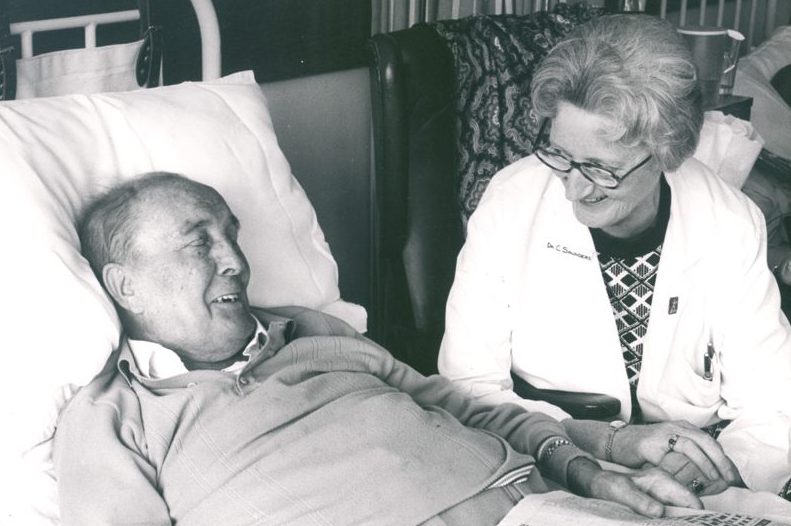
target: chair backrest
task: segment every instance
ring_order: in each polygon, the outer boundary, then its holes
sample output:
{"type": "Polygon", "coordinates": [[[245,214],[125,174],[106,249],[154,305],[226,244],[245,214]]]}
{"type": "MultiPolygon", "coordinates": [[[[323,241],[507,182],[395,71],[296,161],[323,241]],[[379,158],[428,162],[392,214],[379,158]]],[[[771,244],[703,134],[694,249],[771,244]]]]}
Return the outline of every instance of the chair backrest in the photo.
{"type": "Polygon", "coordinates": [[[434,25],[418,24],[409,29],[375,35],[372,39],[371,87],[374,131],[375,174],[373,186],[373,299],[370,314],[372,336],[402,360],[425,373],[435,372],[437,355],[444,330],[445,303],[454,278],[456,258],[464,240],[464,221],[472,212],[487,183],[497,170],[532,152],[532,138],[539,124],[524,104],[515,109],[509,99],[520,90],[519,101],[529,100],[525,91],[535,65],[551,46],[575,25],[601,12],[592,7],[560,5],[549,12],[539,12],[527,16],[489,15],[434,25]]]}
{"type": "Polygon", "coordinates": [[[436,358],[444,327],[445,302],[453,279],[456,257],[463,242],[462,225],[456,197],[457,193],[453,57],[443,40],[429,26],[419,25],[409,29],[372,37],[371,89],[372,94],[376,175],[373,187],[373,296],[369,322],[372,337],[384,345],[398,358],[425,373],[436,372],[436,358]]]}

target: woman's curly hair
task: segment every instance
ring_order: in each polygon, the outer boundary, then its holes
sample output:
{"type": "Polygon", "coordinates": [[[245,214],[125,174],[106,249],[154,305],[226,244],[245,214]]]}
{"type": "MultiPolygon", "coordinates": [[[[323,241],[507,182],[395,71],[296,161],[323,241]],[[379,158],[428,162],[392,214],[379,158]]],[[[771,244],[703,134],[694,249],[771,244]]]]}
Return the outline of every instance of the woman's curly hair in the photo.
{"type": "Polygon", "coordinates": [[[608,117],[616,124],[611,131],[612,140],[628,147],[646,146],[664,171],[675,171],[695,150],[703,120],[701,97],[690,52],[683,39],[668,22],[649,15],[621,14],[601,16],[577,27],[551,50],[534,75],[531,86],[532,99],[536,112],[543,117],[555,117],[559,101],[564,101],[584,110],[608,117]]]}

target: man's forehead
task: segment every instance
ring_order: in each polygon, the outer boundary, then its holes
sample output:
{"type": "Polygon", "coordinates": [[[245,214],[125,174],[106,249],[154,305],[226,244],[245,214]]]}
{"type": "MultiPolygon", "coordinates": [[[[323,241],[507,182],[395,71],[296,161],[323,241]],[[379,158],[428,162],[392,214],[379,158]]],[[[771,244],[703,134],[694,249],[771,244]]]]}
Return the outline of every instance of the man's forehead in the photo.
{"type": "Polygon", "coordinates": [[[239,228],[240,224],[238,218],[230,212],[230,210],[226,207],[206,215],[201,214],[196,212],[195,217],[186,218],[181,223],[178,229],[178,233],[182,235],[187,235],[194,231],[209,228],[215,223],[222,228],[230,227],[239,228]]]}
{"type": "Polygon", "coordinates": [[[239,220],[231,211],[221,196],[216,192],[208,188],[204,191],[202,187],[174,187],[144,197],[140,204],[140,211],[141,219],[149,218],[149,228],[158,226],[170,231],[171,234],[186,234],[194,230],[207,227],[211,224],[216,223],[223,227],[230,226],[239,227],[239,220]]]}

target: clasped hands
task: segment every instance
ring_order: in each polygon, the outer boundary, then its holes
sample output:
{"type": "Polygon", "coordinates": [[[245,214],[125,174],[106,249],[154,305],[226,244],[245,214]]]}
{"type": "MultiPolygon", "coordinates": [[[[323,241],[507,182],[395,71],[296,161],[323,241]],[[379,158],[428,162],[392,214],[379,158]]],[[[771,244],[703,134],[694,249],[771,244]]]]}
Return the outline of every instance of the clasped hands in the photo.
{"type": "Polygon", "coordinates": [[[591,462],[586,459],[576,459],[570,464],[568,473],[571,489],[582,495],[619,502],[644,515],[653,516],[663,516],[665,505],[702,509],[702,505],[699,496],[719,493],[731,485],[741,484],[741,479],[735,466],[725,454],[718,442],[707,433],[686,422],[678,421],[624,427],[613,437],[612,450],[613,462],[632,469],[628,473],[600,470],[591,462]]]}

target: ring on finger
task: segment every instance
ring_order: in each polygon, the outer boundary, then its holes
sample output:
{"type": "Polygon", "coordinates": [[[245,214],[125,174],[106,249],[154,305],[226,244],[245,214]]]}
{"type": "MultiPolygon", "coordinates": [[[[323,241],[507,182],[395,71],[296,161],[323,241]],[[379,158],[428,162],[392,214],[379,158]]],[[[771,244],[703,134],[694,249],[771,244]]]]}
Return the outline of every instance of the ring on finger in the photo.
{"type": "Polygon", "coordinates": [[[668,440],[668,442],[667,446],[668,452],[673,451],[679,439],[680,438],[678,434],[672,434],[668,440]]]}
{"type": "Polygon", "coordinates": [[[690,488],[695,494],[699,494],[701,492],[705,489],[705,484],[696,478],[692,480],[690,484],[690,488]]]}

